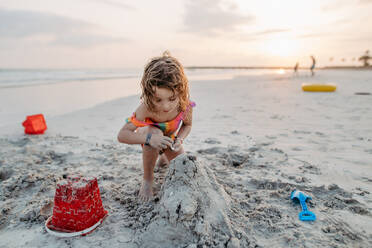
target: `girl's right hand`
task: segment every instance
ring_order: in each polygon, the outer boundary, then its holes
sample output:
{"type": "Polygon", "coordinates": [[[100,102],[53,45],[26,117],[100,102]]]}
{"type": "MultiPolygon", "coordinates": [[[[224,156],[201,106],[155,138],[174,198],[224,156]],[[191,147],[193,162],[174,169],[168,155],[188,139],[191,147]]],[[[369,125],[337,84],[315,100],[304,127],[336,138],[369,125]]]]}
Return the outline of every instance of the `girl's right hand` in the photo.
{"type": "Polygon", "coordinates": [[[153,134],[149,142],[151,147],[155,148],[159,150],[166,149],[167,147],[171,147],[173,143],[173,141],[170,137],[162,135],[163,134],[153,134]]]}

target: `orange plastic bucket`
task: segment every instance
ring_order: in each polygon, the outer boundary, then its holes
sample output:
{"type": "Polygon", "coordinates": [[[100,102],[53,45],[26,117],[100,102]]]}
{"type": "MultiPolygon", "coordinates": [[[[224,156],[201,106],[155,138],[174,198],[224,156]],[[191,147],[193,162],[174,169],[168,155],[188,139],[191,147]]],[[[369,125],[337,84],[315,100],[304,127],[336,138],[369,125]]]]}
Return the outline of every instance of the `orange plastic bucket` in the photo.
{"type": "Polygon", "coordinates": [[[35,115],[27,116],[26,120],[21,124],[25,127],[25,134],[43,134],[47,128],[47,127],[43,114],[39,114],[35,115]]]}

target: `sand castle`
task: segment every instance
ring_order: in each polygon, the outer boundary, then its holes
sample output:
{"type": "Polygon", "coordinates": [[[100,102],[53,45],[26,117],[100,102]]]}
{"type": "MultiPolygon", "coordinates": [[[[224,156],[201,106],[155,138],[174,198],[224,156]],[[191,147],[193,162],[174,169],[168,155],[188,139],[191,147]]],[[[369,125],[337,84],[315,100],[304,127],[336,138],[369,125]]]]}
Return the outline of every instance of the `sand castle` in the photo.
{"type": "Polygon", "coordinates": [[[229,218],[229,211],[230,198],[226,193],[220,184],[218,184],[213,174],[209,169],[197,161],[195,157],[182,154],[175,159],[170,165],[169,170],[159,196],[160,199],[157,205],[153,210],[156,214],[149,224],[137,238],[137,242],[144,247],[196,247],[202,245],[217,247],[240,247],[239,241],[235,236],[229,218]]]}

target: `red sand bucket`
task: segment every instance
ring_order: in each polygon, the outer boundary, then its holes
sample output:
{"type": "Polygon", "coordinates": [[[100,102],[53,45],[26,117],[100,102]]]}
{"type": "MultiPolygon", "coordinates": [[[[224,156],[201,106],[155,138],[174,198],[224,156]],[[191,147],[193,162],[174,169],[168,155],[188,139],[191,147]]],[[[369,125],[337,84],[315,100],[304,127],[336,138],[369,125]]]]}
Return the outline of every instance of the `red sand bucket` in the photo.
{"type": "Polygon", "coordinates": [[[81,235],[85,235],[91,232],[100,224],[107,215],[108,212],[103,208],[97,181],[97,178],[83,178],[79,176],[70,177],[57,184],[54,201],[53,215],[49,217],[45,224],[46,230],[53,235],[60,237],[72,237],[81,235]]]}
{"type": "Polygon", "coordinates": [[[41,114],[36,114],[38,115],[27,116],[26,120],[21,124],[25,127],[25,134],[43,134],[47,128],[47,126],[43,115],[41,114]]]}

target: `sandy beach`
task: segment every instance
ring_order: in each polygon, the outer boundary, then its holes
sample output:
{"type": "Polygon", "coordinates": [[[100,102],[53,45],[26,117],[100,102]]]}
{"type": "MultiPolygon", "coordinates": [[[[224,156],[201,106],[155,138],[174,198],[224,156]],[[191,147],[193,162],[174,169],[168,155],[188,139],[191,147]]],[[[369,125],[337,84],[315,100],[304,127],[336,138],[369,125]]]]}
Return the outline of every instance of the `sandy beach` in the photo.
{"type": "Polygon", "coordinates": [[[86,82],[50,85],[38,85],[14,89],[0,89],[0,93],[14,110],[2,114],[0,138],[0,247],[189,247],[372,247],[372,95],[355,95],[356,91],[372,93],[372,71],[324,70],[318,71],[315,77],[310,77],[307,71],[300,70],[299,76],[294,77],[291,71],[259,73],[248,73],[242,70],[228,75],[189,74],[192,100],[196,102],[192,131],[184,143],[186,154],[178,157],[166,168],[157,169],[155,175],[155,199],[145,205],[136,200],[142,176],[141,146],[118,144],[116,137],[126,118],[132,114],[139,102],[139,83],[133,78],[121,84],[120,79],[104,82],[97,81],[94,93],[85,90],[86,82]],[[57,238],[47,233],[44,227],[45,220],[51,215],[56,184],[65,175],[74,173],[97,178],[104,207],[110,214],[94,232],[84,237],[68,238],[57,238]],[[46,118],[48,129],[44,135],[25,136],[21,124],[26,114],[36,114],[47,111],[46,118]],[[290,200],[290,192],[296,188],[313,197],[307,206],[318,216],[315,222],[302,222],[297,218],[301,207],[290,200]],[[54,108],[44,109],[46,98],[25,110],[16,100],[33,93],[50,95],[54,108]],[[301,83],[336,83],[338,89],[332,93],[311,93],[301,91],[301,83]],[[99,104],[90,98],[100,99],[99,104]]]}

